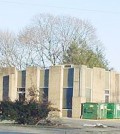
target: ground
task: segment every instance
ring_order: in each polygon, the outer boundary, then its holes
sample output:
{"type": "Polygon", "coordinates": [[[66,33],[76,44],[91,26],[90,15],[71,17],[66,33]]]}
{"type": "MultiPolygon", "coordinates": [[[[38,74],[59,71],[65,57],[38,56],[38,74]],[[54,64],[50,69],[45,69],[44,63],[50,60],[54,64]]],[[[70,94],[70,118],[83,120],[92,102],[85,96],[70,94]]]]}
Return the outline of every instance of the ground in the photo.
{"type": "Polygon", "coordinates": [[[62,125],[58,127],[54,126],[55,127],[39,126],[33,126],[35,127],[27,126],[17,126],[6,124],[0,124],[0,134],[114,134],[119,134],[120,132],[120,120],[87,120],[75,119],[61,118],[60,121],[62,125]]]}

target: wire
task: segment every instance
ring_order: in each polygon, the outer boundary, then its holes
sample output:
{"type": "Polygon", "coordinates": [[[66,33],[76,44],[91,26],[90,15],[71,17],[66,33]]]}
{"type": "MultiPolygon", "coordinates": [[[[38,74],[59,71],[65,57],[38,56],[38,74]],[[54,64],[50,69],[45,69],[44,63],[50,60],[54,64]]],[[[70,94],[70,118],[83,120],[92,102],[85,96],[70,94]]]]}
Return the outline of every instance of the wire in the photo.
{"type": "Polygon", "coordinates": [[[59,9],[57,8],[62,9],[67,9],[80,11],[91,12],[105,13],[108,14],[120,14],[120,12],[109,11],[101,10],[96,10],[86,9],[82,9],[70,7],[64,7],[52,6],[42,5],[30,3],[18,2],[2,1],[0,1],[0,3],[14,4],[18,5],[22,5],[27,6],[25,5],[30,6],[36,6],[50,8],[55,8],[59,9]]]}

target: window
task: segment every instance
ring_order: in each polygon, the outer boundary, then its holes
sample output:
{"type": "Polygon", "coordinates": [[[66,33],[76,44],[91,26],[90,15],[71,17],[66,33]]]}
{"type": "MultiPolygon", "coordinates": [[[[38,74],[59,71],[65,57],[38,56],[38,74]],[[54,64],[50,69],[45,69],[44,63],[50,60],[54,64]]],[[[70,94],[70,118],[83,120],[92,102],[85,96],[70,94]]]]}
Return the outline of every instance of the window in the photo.
{"type": "Polygon", "coordinates": [[[9,98],[9,76],[4,76],[3,79],[3,100],[8,100],[9,98]]]}
{"type": "Polygon", "coordinates": [[[18,95],[19,98],[19,101],[25,101],[25,93],[19,93],[19,97],[18,95]]]}
{"type": "Polygon", "coordinates": [[[109,95],[105,95],[105,102],[109,102],[109,95]]]}
{"type": "Polygon", "coordinates": [[[47,100],[48,102],[48,88],[40,88],[39,96],[39,100],[43,99],[41,100],[47,100]]]}
{"type": "Polygon", "coordinates": [[[25,101],[25,88],[17,88],[18,98],[19,101],[25,101]]]}
{"type": "Polygon", "coordinates": [[[25,87],[26,83],[26,71],[24,70],[20,73],[22,73],[22,85],[20,86],[25,87]]]}
{"type": "Polygon", "coordinates": [[[105,102],[109,102],[109,90],[107,88],[105,91],[105,102]]]}
{"type": "Polygon", "coordinates": [[[63,91],[63,109],[72,109],[72,100],[73,92],[73,88],[64,88],[63,91]]]}
{"type": "Polygon", "coordinates": [[[109,94],[109,90],[105,90],[105,94],[109,94]]]}

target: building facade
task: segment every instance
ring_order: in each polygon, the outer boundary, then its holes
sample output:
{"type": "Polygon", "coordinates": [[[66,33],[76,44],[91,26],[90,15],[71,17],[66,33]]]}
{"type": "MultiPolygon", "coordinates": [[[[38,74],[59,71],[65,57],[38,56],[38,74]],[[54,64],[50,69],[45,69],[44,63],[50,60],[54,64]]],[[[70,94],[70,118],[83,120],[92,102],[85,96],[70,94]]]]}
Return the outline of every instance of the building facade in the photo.
{"type": "Polygon", "coordinates": [[[67,117],[80,118],[81,114],[81,103],[90,102],[120,102],[120,75],[118,72],[112,71],[106,71],[105,69],[101,68],[93,67],[95,68],[87,68],[87,66],[81,65],[82,66],[72,65],[60,65],[56,66],[52,66],[48,69],[43,69],[36,67],[29,67],[24,70],[20,71],[13,67],[5,68],[0,69],[0,101],[5,100],[9,100],[13,101],[18,100],[22,100],[29,99],[30,95],[29,97],[28,89],[34,86],[36,91],[39,91],[38,100],[41,97],[40,92],[44,93],[44,94],[52,104],[52,106],[59,109],[60,111],[56,113],[60,117],[67,117]]]}

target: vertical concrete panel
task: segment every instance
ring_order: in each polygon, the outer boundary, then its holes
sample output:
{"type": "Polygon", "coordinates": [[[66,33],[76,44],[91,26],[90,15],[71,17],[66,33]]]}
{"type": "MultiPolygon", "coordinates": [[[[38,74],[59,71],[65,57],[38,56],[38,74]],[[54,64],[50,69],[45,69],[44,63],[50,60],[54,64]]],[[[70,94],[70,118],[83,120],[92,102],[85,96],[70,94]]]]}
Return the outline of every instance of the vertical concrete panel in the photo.
{"type": "Polygon", "coordinates": [[[17,76],[15,71],[15,74],[10,74],[9,77],[9,97],[11,101],[13,101],[17,100],[17,79],[16,75],[17,76]]]}
{"type": "Polygon", "coordinates": [[[94,67],[93,70],[93,90],[92,95],[93,93],[92,97],[93,95],[93,102],[104,102],[105,100],[104,94],[105,86],[105,70],[101,68],[98,68],[94,67]]]}
{"type": "Polygon", "coordinates": [[[74,74],[73,87],[73,97],[77,97],[80,96],[80,66],[74,66],[74,74]]]}
{"type": "Polygon", "coordinates": [[[119,102],[120,104],[120,74],[118,74],[118,87],[117,91],[118,97],[118,101],[117,104],[119,102]]]}
{"type": "Polygon", "coordinates": [[[81,110],[82,106],[81,108],[82,105],[81,104],[86,102],[86,99],[83,97],[73,97],[72,102],[72,107],[73,105],[72,110],[72,118],[80,118],[81,116],[81,110]]]}
{"type": "Polygon", "coordinates": [[[81,103],[82,103],[86,102],[85,95],[85,76],[86,66],[80,66],[82,67],[78,66],[74,66],[74,76],[73,91],[72,106],[72,117],[75,118],[80,118],[81,114],[81,103]]]}
{"type": "Polygon", "coordinates": [[[85,94],[86,88],[86,72],[87,66],[83,65],[81,66],[80,75],[80,96],[84,98],[85,98],[85,96],[86,92],[85,94]]]}
{"type": "Polygon", "coordinates": [[[86,84],[85,82],[86,88],[86,92],[85,90],[86,94],[85,92],[86,100],[87,102],[91,102],[92,100],[92,91],[93,77],[93,69],[89,68],[87,68],[86,71],[86,84]]]}
{"type": "Polygon", "coordinates": [[[110,72],[109,71],[105,71],[105,89],[110,89],[110,72]]]}
{"type": "Polygon", "coordinates": [[[72,106],[72,118],[79,118],[80,116],[80,96],[79,98],[80,94],[80,66],[74,66],[74,74],[73,87],[73,91],[72,106]]]}
{"type": "Polygon", "coordinates": [[[72,118],[80,118],[81,114],[81,97],[73,97],[72,102],[72,118]]]}
{"type": "Polygon", "coordinates": [[[120,102],[120,74],[115,74],[115,96],[116,96],[114,101],[118,103],[120,102]]]}
{"type": "MultiPolygon", "coordinates": [[[[34,87],[34,88],[37,92],[39,89],[40,80],[39,82],[40,78],[40,69],[36,67],[28,67],[26,70],[26,97],[29,101],[30,97],[28,91],[29,88],[34,87]]],[[[39,98],[38,96],[37,99],[39,98]]]]}
{"type": "Polygon", "coordinates": [[[53,105],[53,107],[57,108],[61,111],[59,112],[57,112],[56,115],[60,117],[62,117],[62,101],[63,97],[62,99],[63,95],[63,66],[52,66],[51,68],[50,66],[49,75],[49,88],[48,95],[48,99],[53,105]]]}
{"type": "Polygon", "coordinates": [[[119,102],[120,104],[120,74],[118,74],[118,90],[117,88],[118,99],[117,104],[119,102]]]}
{"type": "Polygon", "coordinates": [[[115,76],[116,72],[114,71],[110,71],[110,102],[116,102],[115,88],[115,76]]]}
{"type": "Polygon", "coordinates": [[[91,68],[87,68],[86,71],[86,88],[91,89],[92,87],[92,69],[91,68]]]}

